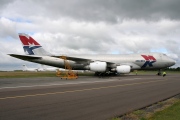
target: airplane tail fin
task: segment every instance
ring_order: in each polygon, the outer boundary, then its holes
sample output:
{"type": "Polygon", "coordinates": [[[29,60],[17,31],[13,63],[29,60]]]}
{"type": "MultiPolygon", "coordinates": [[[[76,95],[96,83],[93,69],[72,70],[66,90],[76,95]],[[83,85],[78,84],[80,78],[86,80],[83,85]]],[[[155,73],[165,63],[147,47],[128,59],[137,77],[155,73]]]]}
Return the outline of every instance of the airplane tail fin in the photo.
{"type": "Polygon", "coordinates": [[[42,69],[45,70],[46,70],[46,68],[42,63],[41,65],[42,69]]]}
{"type": "Polygon", "coordinates": [[[22,33],[19,33],[19,37],[22,43],[25,54],[30,55],[52,55],[44,49],[43,48],[41,45],[30,36],[26,34],[22,33]]]}

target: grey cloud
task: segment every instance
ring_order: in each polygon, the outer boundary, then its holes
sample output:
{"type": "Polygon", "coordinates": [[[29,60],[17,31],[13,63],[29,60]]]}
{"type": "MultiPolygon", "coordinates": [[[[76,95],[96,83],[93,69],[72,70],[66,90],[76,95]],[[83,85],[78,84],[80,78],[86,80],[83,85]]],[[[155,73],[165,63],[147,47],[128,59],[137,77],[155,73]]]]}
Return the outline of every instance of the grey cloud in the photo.
{"type": "Polygon", "coordinates": [[[0,37],[10,37],[17,38],[16,28],[16,24],[13,22],[5,18],[0,18],[0,27],[1,25],[0,33],[0,37]]]}
{"type": "Polygon", "coordinates": [[[65,0],[67,1],[61,0],[50,0],[52,1],[46,0],[35,0],[37,1],[28,0],[22,1],[24,0],[17,0],[10,4],[9,5],[8,9],[11,9],[11,14],[13,13],[19,16],[23,15],[28,16],[38,16],[36,15],[47,17],[51,19],[58,19],[62,17],[69,17],[77,20],[84,21],[89,21],[96,22],[103,21],[112,23],[116,23],[123,20],[128,19],[134,19],[141,20],[139,19],[150,20],[159,20],[165,18],[179,20],[180,2],[179,0],[125,0],[65,0]]]}
{"type": "Polygon", "coordinates": [[[5,8],[9,3],[13,2],[13,0],[0,0],[0,10],[5,8]]]}
{"type": "MultiPolygon", "coordinates": [[[[127,19],[135,19],[158,20],[163,18],[178,19],[179,21],[180,1],[178,0],[170,0],[172,1],[166,0],[74,0],[64,1],[54,0],[50,2],[47,1],[43,3],[48,9],[46,10],[51,17],[52,14],[52,17],[56,17],[60,15],[70,17],[81,20],[94,21],[102,21],[117,22],[119,18],[120,20],[127,19]]],[[[41,1],[39,1],[40,5],[41,1]]]]}
{"type": "MultiPolygon", "coordinates": [[[[76,51],[81,51],[82,49],[86,49],[87,51],[96,53],[98,52],[100,52],[98,53],[107,51],[107,46],[110,44],[112,44],[112,39],[109,39],[109,41],[105,40],[107,39],[95,38],[87,37],[70,35],[66,34],[68,35],[64,35],[63,37],[59,36],[54,39],[54,43],[51,45],[55,47],[53,48],[61,48],[72,49],[76,51]],[[104,50],[105,48],[106,50],[104,50]],[[57,44],[54,44],[55,43],[57,44]]],[[[65,50],[64,52],[66,52],[65,50]]]]}
{"type": "MultiPolygon", "coordinates": [[[[3,56],[9,64],[15,59],[8,57],[3,53],[20,53],[24,54],[21,44],[18,38],[17,32],[23,32],[30,33],[32,37],[39,41],[42,45],[48,51],[56,54],[60,54],[64,53],[71,54],[75,53],[79,54],[118,53],[126,54],[124,53],[150,52],[153,50],[159,52],[163,52],[172,53],[179,55],[180,50],[179,46],[180,30],[179,14],[180,8],[179,6],[180,2],[179,0],[111,0],[53,0],[46,0],[13,0],[7,2],[4,0],[0,2],[0,28],[0,43],[4,45],[4,46],[0,48],[1,52],[1,56],[3,56]],[[8,41],[8,37],[13,38],[8,41]],[[10,45],[12,49],[8,49],[10,45]]],[[[15,63],[21,64],[20,59],[15,63]]]]}

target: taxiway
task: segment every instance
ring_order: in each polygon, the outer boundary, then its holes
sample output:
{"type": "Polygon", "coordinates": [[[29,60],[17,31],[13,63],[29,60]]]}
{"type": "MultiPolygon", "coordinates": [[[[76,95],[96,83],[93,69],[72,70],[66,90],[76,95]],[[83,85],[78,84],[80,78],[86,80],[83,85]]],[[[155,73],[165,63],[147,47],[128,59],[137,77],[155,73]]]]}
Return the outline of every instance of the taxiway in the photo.
{"type": "Polygon", "coordinates": [[[180,75],[171,74],[165,77],[152,75],[129,75],[114,77],[109,77],[99,78],[91,76],[92,77],[81,77],[76,80],[65,80],[55,77],[33,78],[8,78],[0,79],[0,119],[5,120],[18,120],[22,119],[31,120],[70,120],[74,119],[83,120],[92,120],[109,119],[126,113],[149,105],[176,95],[180,93],[180,75]]]}

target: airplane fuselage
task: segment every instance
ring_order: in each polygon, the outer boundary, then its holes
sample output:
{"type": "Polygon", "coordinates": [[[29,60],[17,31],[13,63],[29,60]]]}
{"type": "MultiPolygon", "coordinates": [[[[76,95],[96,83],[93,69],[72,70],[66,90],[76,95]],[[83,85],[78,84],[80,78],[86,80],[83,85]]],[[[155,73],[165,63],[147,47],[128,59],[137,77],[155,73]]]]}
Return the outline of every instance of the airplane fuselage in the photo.
{"type": "MultiPolygon", "coordinates": [[[[148,69],[160,69],[168,67],[173,65],[175,62],[164,54],[158,53],[147,53],[145,54],[136,54],[118,55],[69,55],[73,57],[74,57],[90,59],[93,61],[105,61],[111,63],[108,67],[113,68],[120,65],[127,65],[131,66],[131,70],[148,69]]],[[[49,56],[40,56],[43,58],[39,59],[34,59],[30,61],[38,63],[52,66],[62,68],[64,68],[64,61],[63,59],[49,56]]],[[[74,70],[88,70],[88,63],[82,64],[84,63],[78,63],[71,60],[68,60],[69,64],[71,65],[74,70]]]]}

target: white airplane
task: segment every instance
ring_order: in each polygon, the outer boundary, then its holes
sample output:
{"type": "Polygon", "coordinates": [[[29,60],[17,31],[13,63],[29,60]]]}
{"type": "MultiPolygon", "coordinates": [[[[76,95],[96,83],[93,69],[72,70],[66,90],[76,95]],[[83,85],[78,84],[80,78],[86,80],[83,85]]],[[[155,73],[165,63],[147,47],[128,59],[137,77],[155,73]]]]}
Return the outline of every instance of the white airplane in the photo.
{"type": "Polygon", "coordinates": [[[59,68],[51,67],[47,67],[43,65],[41,65],[41,69],[39,70],[46,71],[57,71],[58,69],[59,68]]]}
{"type": "Polygon", "coordinates": [[[23,71],[27,71],[36,72],[38,71],[38,68],[28,68],[24,63],[23,65],[23,71]]]}
{"type": "MultiPolygon", "coordinates": [[[[135,54],[117,55],[113,54],[97,55],[67,55],[66,57],[68,61],[73,69],[74,70],[89,70],[95,72],[96,75],[103,75],[107,73],[118,74],[124,73],[128,73],[133,70],[139,70],[143,69],[144,70],[155,69],[159,70],[159,74],[161,73],[161,69],[169,67],[175,64],[176,62],[165,54],[161,53],[145,53],[141,54],[135,54]]],[[[33,38],[26,34],[21,33],[20,35],[19,33],[19,37],[23,45],[24,53],[25,51],[26,55],[14,54],[9,54],[10,56],[27,61],[43,64],[60,68],[64,68],[64,60],[59,57],[65,56],[63,54],[61,55],[54,55],[48,52],[36,41],[33,38]]]]}

